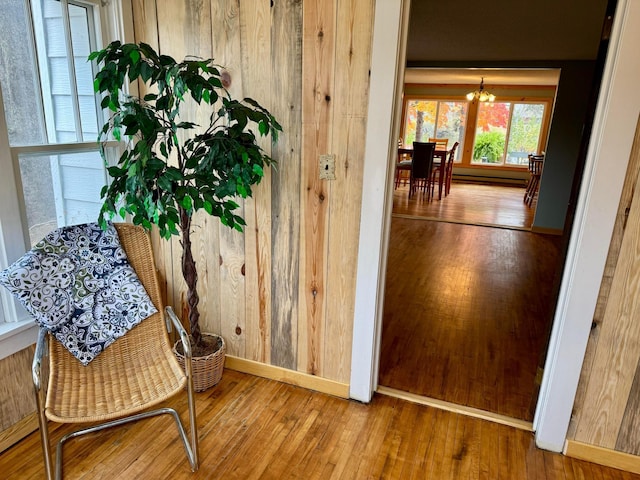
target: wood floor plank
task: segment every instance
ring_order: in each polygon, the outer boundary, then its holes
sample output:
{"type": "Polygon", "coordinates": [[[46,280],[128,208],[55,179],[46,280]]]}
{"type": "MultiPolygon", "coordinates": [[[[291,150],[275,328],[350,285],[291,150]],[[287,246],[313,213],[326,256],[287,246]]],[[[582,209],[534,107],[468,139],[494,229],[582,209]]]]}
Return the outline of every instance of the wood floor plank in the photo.
{"type": "Polygon", "coordinates": [[[401,186],[394,191],[393,206],[393,214],[423,217],[445,221],[475,224],[490,224],[518,228],[531,228],[535,212],[535,202],[532,208],[523,203],[524,188],[515,186],[495,185],[475,183],[453,183],[450,194],[442,199],[429,201],[420,195],[408,199],[408,186],[401,186]]]}
{"type": "Polygon", "coordinates": [[[379,385],[528,421],[532,421],[537,370],[549,335],[553,308],[553,281],[559,266],[559,237],[522,231],[394,217],[391,224],[383,319],[379,385]]]}
{"type": "MultiPolygon", "coordinates": [[[[505,426],[384,396],[377,396],[367,405],[232,371],[226,370],[220,383],[213,390],[197,394],[201,463],[198,473],[191,473],[184,451],[173,427],[165,418],[157,418],[70,441],[65,448],[64,479],[116,479],[193,480],[219,478],[243,480],[250,479],[336,479],[357,480],[365,478],[398,479],[456,479],[558,480],[573,479],[632,480],[640,477],[537,449],[531,433],[505,426]]],[[[38,432],[30,435],[0,455],[0,477],[7,480],[41,479],[44,475],[38,432]]],[[[169,402],[185,419],[187,411],[183,398],[169,402]]],[[[70,431],[69,427],[52,424],[52,434],[55,439],[70,431]]]]}

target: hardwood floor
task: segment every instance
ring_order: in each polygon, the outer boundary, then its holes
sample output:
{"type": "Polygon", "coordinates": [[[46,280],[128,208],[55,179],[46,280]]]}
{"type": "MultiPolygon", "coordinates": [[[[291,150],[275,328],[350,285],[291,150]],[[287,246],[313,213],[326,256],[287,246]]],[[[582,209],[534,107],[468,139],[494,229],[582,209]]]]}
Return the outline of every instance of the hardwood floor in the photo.
{"type": "Polygon", "coordinates": [[[559,237],[536,234],[524,231],[405,218],[393,215],[389,246],[379,380],[380,385],[528,421],[532,421],[537,389],[535,381],[541,355],[546,345],[552,313],[552,282],[558,262],[559,237]]]}
{"type": "Polygon", "coordinates": [[[393,214],[423,217],[462,223],[496,225],[519,228],[531,228],[535,211],[535,201],[532,207],[528,207],[523,201],[524,187],[502,186],[468,183],[457,183],[453,182],[450,194],[439,201],[437,197],[432,201],[428,201],[420,194],[408,199],[408,186],[401,186],[394,191],[393,208],[393,214]]]}
{"type": "MultiPolygon", "coordinates": [[[[509,427],[378,395],[367,405],[232,371],[225,370],[222,380],[215,388],[197,395],[201,464],[198,472],[192,474],[170,418],[156,418],[68,442],[65,447],[64,476],[66,480],[131,479],[175,480],[220,479],[374,479],[420,479],[555,480],[570,479],[633,480],[639,476],[536,449],[531,433],[509,427]]],[[[39,436],[36,432],[0,455],[0,477],[6,480],[44,479],[39,436]]],[[[51,430],[55,441],[70,428],[57,426],[51,430]]],[[[171,402],[186,419],[186,403],[180,400],[171,402]]]]}

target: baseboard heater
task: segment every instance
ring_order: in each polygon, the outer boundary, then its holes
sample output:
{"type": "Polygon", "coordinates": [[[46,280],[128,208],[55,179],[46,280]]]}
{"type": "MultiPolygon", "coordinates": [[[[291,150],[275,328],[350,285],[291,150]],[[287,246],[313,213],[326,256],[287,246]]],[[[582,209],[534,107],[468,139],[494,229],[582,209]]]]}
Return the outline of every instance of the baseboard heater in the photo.
{"type": "Polygon", "coordinates": [[[527,183],[527,179],[510,178],[487,176],[461,175],[457,175],[454,173],[452,177],[454,181],[458,182],[475,183],[500,184],[516,186],[521,187],[525,187],[527,183]]]}

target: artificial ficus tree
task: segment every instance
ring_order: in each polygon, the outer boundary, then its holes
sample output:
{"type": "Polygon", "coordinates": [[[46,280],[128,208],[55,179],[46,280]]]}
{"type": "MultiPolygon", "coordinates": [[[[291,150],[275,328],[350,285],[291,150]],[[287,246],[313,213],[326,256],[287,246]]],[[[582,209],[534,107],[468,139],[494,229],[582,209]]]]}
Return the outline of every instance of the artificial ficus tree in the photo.
{"type": "Polygon", "coordinates": [[[210,59],[188,59],[178,62],[168,55],[158,55],[148,44],[122,44],[116,40],[102,50],[91,53],[89,60],[96,61],[99,67],[94,83],[94,89],[103,95],[101,106],[111,112],[109,121],[103,126],[98,140],[103,143],[112,138],[125,141],[127,146],[116,165],[108,166],[111,182],[102,189],[103,204],[98,221],[103,225],[116,215],[130,215],[133,223],[149,229],[155,224],[163,238],[181,234],[182,254],[182,272],[186,283],[190,331],[194,348],[202,345],[198,306],[197,272],[191,246],[191,223],[193,214],[200,209],[217,217],[223,225],[241,231],[246,222],[235,212],[239,207],[233,197],[246,198],[252,196],[252,186],[260,182],[266,168],[275,162],[259,145],[259,137],[270,135],[275,143],[282,128],[268,110],[249,97],[240,101],[233,99],[223,83],[224,71],[210,59]],[[197,125],[181,118],[181,109],[189,98],[210,113],[208,125],[197,125]],[[138,81],[154,89],[142,98],[126,94],[127,84],[138,81]]]}

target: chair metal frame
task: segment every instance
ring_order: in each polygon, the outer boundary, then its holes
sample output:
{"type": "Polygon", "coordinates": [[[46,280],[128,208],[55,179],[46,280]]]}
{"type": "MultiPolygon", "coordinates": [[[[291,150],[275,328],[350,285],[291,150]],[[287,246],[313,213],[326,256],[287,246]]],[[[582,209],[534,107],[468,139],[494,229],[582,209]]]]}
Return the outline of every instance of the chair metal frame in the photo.
{"type": "MultiPolygon", "coordinates": [[[[46,476],[48,480],[58,480],[62,479],[63,447],[64,443],[71,439],[91,433],[152,417],[166,414],[172,416],[175,422],[192,470],[197,471],[199,465],[198,438],[191,358],[192,354],[188,334],[171,307],[167,306],[164,310],[164,324],[168,335],[172,326],[177,331],[184,347],[185,367],[183,379],[186,375],[186,381],[181,384],[180,390],[184,390],[184,383],[186,383],[187,396],[189,415],[189,434],[188,438],[179,415],[175,409],[167,407],[149,409],[161,401],[147,402],[124,413],[120,418],[117,413],[111,415],[114,419],[74,431],[63,436],[57,443],[55,463],[55,472],[53,468],[51,441],[48,424],[49,420],[59,422],[47,415],[47,396],[49,389],[50,370],[55,367],[51,358],[52,349],[57,340],[50,338],[50,334],[42,328],[39,332],[32,367],[32,372],[46,476]]],[[[80,423],[84,420],[73,420],[64,423],[80,423]]]]}

